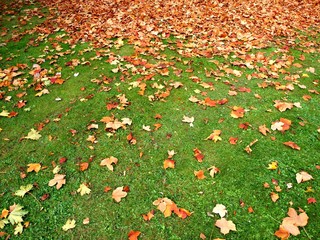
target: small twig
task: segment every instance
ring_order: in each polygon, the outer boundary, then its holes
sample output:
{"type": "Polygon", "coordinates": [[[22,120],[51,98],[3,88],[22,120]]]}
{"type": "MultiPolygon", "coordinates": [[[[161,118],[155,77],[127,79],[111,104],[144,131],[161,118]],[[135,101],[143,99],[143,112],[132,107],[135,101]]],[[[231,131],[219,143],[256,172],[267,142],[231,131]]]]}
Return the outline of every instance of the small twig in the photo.
{"type": "Polygon", "coordinates": [[[43,207],[41,203],[32,193],[28,192],[28,194],[32,196],[38,203],[40,206],[40,212],[43,208],[43,207]]]}
{"type": "Polygon", "coordinates": [[[303,229],[305,232],[309,240],[311,240],[311,238],[307,232],[304,226],[303,229]]]}

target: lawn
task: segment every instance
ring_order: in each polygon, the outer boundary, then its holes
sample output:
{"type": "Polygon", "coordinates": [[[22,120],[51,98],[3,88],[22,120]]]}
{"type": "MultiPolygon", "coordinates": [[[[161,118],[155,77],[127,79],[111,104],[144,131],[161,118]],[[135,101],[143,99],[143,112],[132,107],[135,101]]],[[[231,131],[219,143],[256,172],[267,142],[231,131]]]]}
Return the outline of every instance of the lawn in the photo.
{"type": "Polygon", "coordinates": [[[320,230],[319,202],[320,198],[320,120],[319,115],[320,15],[319,4],[308,1],[260,1],[239,3],[235,1],[163,1],[104,1],[21,0],[1,2],[0,31],[0,239],[160,239],[173,240],[184,239],[318,239],[320,230]]]}

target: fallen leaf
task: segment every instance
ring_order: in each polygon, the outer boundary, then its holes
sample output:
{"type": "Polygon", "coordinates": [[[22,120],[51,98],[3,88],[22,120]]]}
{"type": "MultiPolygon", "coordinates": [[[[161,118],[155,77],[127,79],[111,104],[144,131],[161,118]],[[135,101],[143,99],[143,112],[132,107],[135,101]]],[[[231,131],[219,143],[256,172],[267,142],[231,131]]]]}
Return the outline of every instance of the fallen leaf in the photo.
{"type": "Polygon", "coordinates": [[[76,221],[73,219],[68,219],[66,223],[65,222],[65,226],[64,224],[62,228],[64,232],[65,231],[69,231],[67,230],[71,229],[75,228],[76,224],[75,225],[76,221]]]}
{"type": "Polygon", "coordinates": [[[213,208],[212,212],[220,215],[221,218],[223,218],[227,213],[228,212],[226,208],[223,204],[215,204],[217,205],[213,208]]]}
{"type": "Polygon", "coordinates": [[[233,145],[235,145],[237,143],[238,139],[239,138],[234,137],[230,137],[229,139],[229,143],[233,145]]]}
{"type": "Polygon", "coordinates": [[[24,197],[25,194],[30,191],[33,187],[33,185],[31,184],[29,184],[25,186],[20,186],[20,189],[16,191],[14,195],[22,197],[24,197]]]}
{"type": "Polygon", "coordinates": [[[18,223],[15,228],[14,231],[14,235],[22,234],[23,230],[23,225],[20,223],[18,223]]]}
{"type": "Polygon", "coordinates": [[[26,166],[28,166],[27,171],[28,172],[36,171],[34,172],[38,173],[39,172],[41,168],[41,164],[39,163],[31,163],[26,166]]]}
{"type": "Polygon", "coordinates": [[[198,170],[200,171],[194,171],[194,175],[199,179],[201,180],[202,179],[206,178],[204,174],[204,171],[202,170],[198,170]]]}
{"type": "Polygon", "coordinates": [[[150,221],[154,216],[154,210],[152,210],[146,214],[144,214],[142,215],[144,220],[146,221],[150,221]]]}
{"type": "Polygon", "coordinates": [[[237,231],[236,228],[235,224],[230,220],[228,222],[228,220],[224,218],[220,218],[222,219],[217,220],[215,224],[219,229],[220,227],[220,232],[225,235],[229,233],[231,229],[232,232],[233,231],[237,231]]]}
{"type": "Polygon", "coordinates": [[[128,239],[131,240],[137,240],[139,235],[142,233],[139,231],[135,231],[131,230],[128,235],[128,239]]]}
{"type": "Polygon", "coordinates": [[[278,167],[278,162],[276,161],[271,162],[269,165],[268,163],[268,168],[266,169],[272,170],[276,170],[278,167]]]}
{"type": "Polygon", "coordinates": [[[84,220],[83,218],[83,224],[86,225],[90,223],[90,219],[89,218],[85,218],[84,220]]]}
{"type": "Polygon", "coordinates": [[[300,183],[311,180],[312,179],[314,178],[311,176],[311,175],[304,171],[302,171],[298,173],[297,172],[296,177],[297,183],[300,183]]]}
{"type": "Polygon", "coordinates": [[[88,169],[89,165],[89,163],[87,162],[82,162],[77,165],[79,165],[79,169],[80,171],[84,171],[88,169]]]}
{"type": "Polygon", "coordinates": [[[209,170],[209,173],[212,178],[216,175],[214,174],[216,174],[221,171],[220,170],[220,169],[214,166],[212,166],[206,170],[209,170]]]}
{"type": "Polygon", "coordinates": [[[59,174],[55,174],[54,178],[50,180],[48,184],[49,186],[53,186],[56,185],[56,189],[60,189],[62,186],[63,185],[67,182],[66,181],[65,176],[67,175],[59,174]]]}
{"type": "Polygon", "coordinates": [[[281,227],[280,225],[279,230],[276,231],[274,235],[279,238],[281,238],[281,240],[285,240],[289,238],[290,234],[289,231],[287,231],[282,225],[281,227]]]}
{"type": "Polygon", "coordinates": [[[85,195],[86,194],[90,194],[91,190],[85,183],[82,183],[78,189],[77,190],[78,194],[79,192],[81,196],[85,195]]]}
{"type": "Polygon", "coordinates": [[[295,142],[289,141],[288,142],[284,142],[283,144],[289,147],[291,147],[291,148],[296,150],[300,150],[300,148],[295,142]]]}
{"type": "Polygon", "coordinates": [[[175,168],[175,161],[172,159],[166,159],[165,161],[164,159],[163,165],[164,169],[171,168],[175,168]]]}
{"type": "Polygon", "coordinates": [[[221,130],[213,130],[213,132],[205,139],[207,140],[211,140],[215,142],[220,141],[223,139],[220,137],[221,133],[221,130]]]}
{"type": "Polygon", "coordinates": [[[235,106],[232,108],[231,115],[230,113],[231,117],[236,118],[242,118],[244,116],[245,110],[241,107],[235,106]]]}
{"type": "Polygon", "coordinates": [[[38,140],[41,136],[39,133],[39,132],[32,128],[31,130],[26,137],[24,137],[25,139],[38,140]]]}
{"type": "Polygon", "coordinates": [[[8,217],[8,219],[12,225],[17,224],[23,222],[23,220],[22,218],[29,212],[25,210],[22,210],[23,208],[24,207],[18,204],[13,204],[15,205],[10,206],[10,213],[8,217]]]}
{"type": "Polygon", "coordinates": [[[194,119],[194,117],[191,117],[183,116],[182,122],[189,123],[190,127],[191,127],[195,126],[193,125],[194,119]]]}
{"type": "Polygon", "coordinates": [[[202,162],[204,158],[204,156],[201,151],[197,148],[195,148],[194,150],[193,148],[194,156],[198,162],[202,162]]]}
{"type": "Polygon", "coordinates": [[[277,193],[271,192],[270,195],[272,201],[275,202],[279,199],[279,195],[277,193]]]}
{"type": "Polygon", "coordinates": [[[249,145],[247,145],[244,149],[249,155],[252,151],[251,147],[252,147],[257,141],[258,143],[258,139],[253,140],[249,145]]]}
{"type": "Polygon", "coordinates": [[[114,169],[112,164],[116,164],[118,163],[118,159],[112,156],[111,157],[103,159],[100,163],[100,166],[107,166],[107,168],[111,171],[115,170],[114,169]]]}
{"type": "Polygon", "coordinates": [[[270,133],[270,130],[266,127],[265,123],[264,125],[259,126],[259,132],[265,136],[268,134],[266,133],[270,133]]]}
{"type": "Polygon", "coordinates": [[[112,196],[112,197],[116,202],[120,202],[122,199],[123,198],[127,196],[127,192],[123,191],[123,187],[118,187],[113,191],[112,196]]]}
{"type": "Polygon", "coordinates": [[[315,198],[308,198],[307,201],[308,204],[312,204],[317,202],[315,198]]]}

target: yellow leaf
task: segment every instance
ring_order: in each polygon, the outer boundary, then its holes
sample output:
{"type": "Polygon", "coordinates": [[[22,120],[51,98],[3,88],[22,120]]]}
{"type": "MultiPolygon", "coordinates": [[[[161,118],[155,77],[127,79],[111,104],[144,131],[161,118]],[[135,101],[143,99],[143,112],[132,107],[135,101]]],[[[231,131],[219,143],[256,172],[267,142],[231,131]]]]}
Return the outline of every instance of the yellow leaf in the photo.
{"type": "Polygon", "coordinates": [[[20,186],[20,189],[16,191],[14,195],[22,197],[24,197],[25,194],[30,191],[33,187],[33,185],[31,184],[29,184],[25,186],[20,186]]]}
{"type": "Polygon", "coordinates": [[[23,231],[23,225],[20,223],[15,227],[14,231],[15,229],[14,234],[15,235],[17,235],[22,233],[23,231]]]}
{"type": "Polygon", "coordinates": [[[75,225],[76,221],[73,219],[68,219],[64,226],[62,227],[63,231],[69,231],[67,230],[75,228],[76,224],[75,225]]]}
{"type": "Polygon", "coordinates": [[[276,170],[278,166],[278,162],[276,161],[271,162],[269,165],[268,163],[268,168],[266,169],[272,170],[276,170]]]}
{"type": "Polygon", "coordinates": [[[32,128],[31,130],[26,137],[24,137],[25,139],[38,140],[41,136],[39,133],[39,132],[32,128]]]}
{"type": "Polygon", "coordinates": [[[36,173],[40,171],[41,168],[41,164],[39,163],[31,163],[27,165],[28,167],[27,172],[30,172],[35,171],[36,173]]]}
{"type": "Polygon", "coordinates": [[[24,207],[18,204],[13,204],[15,205],[10,206],[10,215],[9,213],[8,219],[12,225],[17,224],[23,222],[23,221],[22,217],[28,213],[28,211],[24,210],[21,209],[24,207]]]}
{"type": "Polygon", "coordinates": [[[91,189],[87,187],[84,183],[82,183],[77,191],[78,192],[79,192],[81,196],[82,196],[86,194],[90,194],[91,190],[91,189]]]}

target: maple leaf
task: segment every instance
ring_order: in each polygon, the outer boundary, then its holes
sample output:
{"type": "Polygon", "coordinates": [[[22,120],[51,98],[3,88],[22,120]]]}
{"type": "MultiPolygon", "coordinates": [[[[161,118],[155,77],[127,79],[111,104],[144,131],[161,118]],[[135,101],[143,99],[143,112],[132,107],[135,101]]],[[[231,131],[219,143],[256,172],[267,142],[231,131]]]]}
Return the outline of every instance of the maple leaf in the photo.
{"type": "Polygon", "coordinates": [[[22,197],[24,197],[25,194],[30,191],[33,187],[33,185],[31,184],[29,184],[25,186],[20,186],[20,189],[16,191],[14,195],[22,197]]]}
{"type": "Polygon", "coordinates": [[[88,186],[84,183],[83,182],[77,190],[77,192],[79,192],[81,196],[85,195],[86,194],[90,194],[91,190],[92,189],[88,188],[88,186]]]}
{"type": "Polygon", "coordinates": [[[142,128],[144,130],[150,132],[151,130],[149,125],[147,126],[143,125],[142,128]]]}
{"type": "Polygon", "coordinates": [[[297,183],[299,183],[311,180],[312,179],[314,178],[311,176],[311,175],[304,171],[302,171],[298,173],[297,172],[296,177],[297,183]]]}
{"type": "Polygon", "coordinates": [[[128,239],[131,240],[137,240],[139,235],[142,233],[140,231],[136,231],[132,230],[128,233],[128,239]]]}
{"type": "Polygon", "coordinates": [[[252,147],[257,141],[258,143],[258,139],[253,140],[249,145],[247,145],[244,149],[249,155],[252,151],[251,147],[252,147]]]}
{"type": "Polygon", "coordinates": [[[123,187],[118,187],[113,191],[112,196],[112,197],[116,202],[120,202],[122,198],[123,198],[127,196],[127,191],[126,193],[123,189],[123,187]]]}
{"type": "Polygon", "coordinates": [[[287,146],[292,148],[293,149],[298,150],[302,149],[294,142],[290,141],[282,143],[287,146]]]}
{"type": "Polygon", "coordinates": [[[29,132],[27,136],[23,137],[26,139],[37,140],[42,136],[39,134],[39,132],[32,128],[30,132],[29,132]]]}
{"type": "Polygon", "coordinates": [[[212,166],[206,170],[209,170],[209,173],[212,178],[214,177],[214,175],[218,173],[219,171],[220,173],[220,169],[214,166],[212,166]]]}
{"type": "Polygon", "coordinates": [[[275,202],[279,199],[279,195],[277,193],[271,192],[270,195],[272,201],[275,202]]]}
{"type": "Polygon", "coordinates": [[[41,164],[39,163],[31,163],[27,165],[28,167],[27,172],[30,172],[35,171],[37,173],[39,172],[41,168],[41,164]]]}
{"type": "Polygon", "coordinates": [[[9,112],[6,110],[2,110],[2,112],[0,112],[0,116],[3,117],[8,117],[9,116],[9,112]]]}
{"type": "Polygon", "coordinates": [[[164,215],[166,217],[168,217],[172,215],[172,212],[176,212],[174,213],[179,214],[179,210],[176,204],[170,199],[165,197],[166,198],[159,198],[153,202],[153,205],[158,206],[157,209],[161,211],[164,215]]]}
{"type": "Polygon", "coordinates": [[[283,240],[288,239],[290,235],[289,231],[285,229],[282,225],[280,225],[279,230],[276,231],[274,235],[277,237],[282,239],[283,240]]]}
{"type": "Polygon", "coordinates": [[[194,150],[193,148],[194,156],[198,162],[202,162],[204,157],[204,156],[201,151],[197,148],[195,148],[194,150]]]}
{"type": "Polygon", "coordinates": [[[118,163],[118,159],[112,156],[111,157],[103,159],[100,163],[100,166],[107,166],[107,168],[111,171],[115,170],[114,169],[112,164],[116,164],[118,163]]]}
{"type": "Polygon", "coordinates": [[[194,119],[194,117],[191,117],[183,116],[182,122],[189,123],[190,127],[191,127],[195,126],[193,125],[194,119]]]}
{"type": "Polygon", "coordinates": [[[265,136],[268,134],[266,133],[270,133],[270,130],[266,127],[265,123],[264,125],[259,126],[259,132],[265,136]]]}
{"type": "Polygon", "coordinates": [[[150,221],[154,216],[154,210],[149,211],[147,214],[143,214],[142,216],[145,221],[150,221]]]}
{"type": "Polygon", "coordinates": [[[202,170],[198,170],[200,171],[194,171],[194,175],[199,179],[201,180],[202,179],[206,178],[204,174],[204,171],[202,170]]]}
{"type": "Polygon", "coordinates": [[[305,212],[303,212],[298,215],[295,209],[291,208],[289,208],[288,213],[287,213],[289,217],[284,218],[282,222],[281,226],[285,229],[291,234],[295,236],[296,236],[301,233],[300,232],[298,227],[303,227],[307,225],[308,221],[309,218],[305,212]]]}
{"type": "Polygon", "coordinates": [[[278,167],[278,162],[276,161],[271,162],[269,165],[268,163],[268,168],[266,169],[272,170],[276,170],[278,167]]]}
{"type": "Polygon", "coordinates": [[[221,133],[221,130],[213,130],[213,132],[205,139],[207,140],[211,140],[215,142],[220,141],[223,139],[220,137],[221,133]]]}
{"type": "Polygon", "coordinates": [[[171,168],[175,168],[175,161],[172,159],[166,159],[165,161],[164,159],[163,165],[164,169],[171,168]]]}
{"type": "Polygon", "coordinates": [[[242,118],[244,116],[245,110],[241,107],[235,106],[232,108],[231,115],[230,113],[231,117],[236,118],[242,118]]]}
{"type": "Polygon", "coordinates": [[[18,223],[14,230],[14,235],[22,234],[23,230],[23,225],[20,223],[18,223]]]}
{"type": "Polygon", "coordinates": [[[59,174],[55,174],[54,178],[50,180],[48,184],[49,186],[53,186],[56,185],[56,189],[60,189],[62,186],[63,185],[67,182],[66,181],[65,176],[67,175],[59,174]]]}
{"type": "Polygon", "coordinates": [[[22,210],[23,208],[24,207],[18,204],[13,204],[15,205],[10,206],[10,213],[8,217],[8,219],[12,225],[17,224],[23,222],[23,220],[22,218],[29,212],[25,210],[22,210]]]}
{"type": "Polygon", "coordinates": [[[220,227],[220,232],[225,235],[229,233],[231,229],[232,232],[233,231],[237,231],[236,228],[235,224],[230,220],[228,222],[228,220],[224,218],[220,218],[222,219],[217,220],[215,224],[219,229],[220,227]]]}
{"type": "Polygon", "coordinates": [[[317,202],[315,198],[308,198],[307,201],[308,204],[312,204],[317,202]]]}
{"type": "Polygon", "coordinates": [[[234,137],[230,137],[229,139],[229,143],[233,145],[235,145],[237,143],[238,139],[239,138],[234,137]]]}
{"type": "Polygon", "coordinates": [[[82,162],[77,165],[79,165],[79,169],[80,171],[84,171],[88,169],[89,165],[89,163],[87,162],[82,162]]]}
{"type": "Polygon", "coordinates": [[[68,219],[64,225],[63,224],[62,229],[63,231],[67,231],[71,229],[75,228],[76,224],[76,221],[73,219],[68,219]]]}
{"type": "Polygon", "coordinates": [[[281,112],[283,112],[287,110],[288,109],[292,109],[294,105],[293,103],[285,102],[278,100],[273,101],[275,102],[274,107],[275,107],[281,112]]]}
{"type": "Polygon", "coordinates": [[[221,219],[222,218],[227,214],[227,210],[225,206],[222,204],[215,204],[217,205],[213,208],[212,212],[220,215],[221,219]]]}

